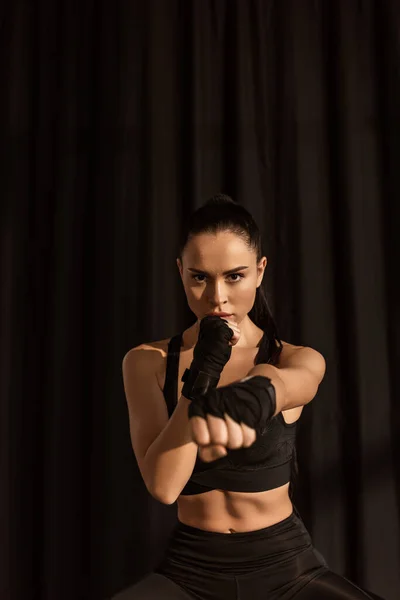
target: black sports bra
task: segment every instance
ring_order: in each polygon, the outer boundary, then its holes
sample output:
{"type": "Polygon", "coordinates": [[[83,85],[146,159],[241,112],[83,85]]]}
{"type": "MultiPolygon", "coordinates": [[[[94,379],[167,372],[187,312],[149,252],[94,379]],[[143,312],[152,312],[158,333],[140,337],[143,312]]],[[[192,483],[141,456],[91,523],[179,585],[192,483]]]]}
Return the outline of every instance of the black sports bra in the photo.
{"type": "MultiPolygon", "coordinates": [[[[209,463],[204,462],[197,456],[195,465],[191,477],[182,491],[181,495],[190,495],[204,493],[213,489],[219,489],[232,491],[253,492],[264,491],[276,488],[290,481],[291,471],[291,465],[295,443],[297,423],[287,424],[281,412],[268,422],[267,427],[257,430],[257,440],[248,448],[241,448],[227,451],[227,455],[209,463]]],[[[168,345],[168,352],[165,383],[163,390],[170,418],[178,401],[178,371],[182,337],[181,333],[172,337],[168,345]]],[[[262,342],[254,364],[262,362],[261,352],[263,347],[262,342]]]]}

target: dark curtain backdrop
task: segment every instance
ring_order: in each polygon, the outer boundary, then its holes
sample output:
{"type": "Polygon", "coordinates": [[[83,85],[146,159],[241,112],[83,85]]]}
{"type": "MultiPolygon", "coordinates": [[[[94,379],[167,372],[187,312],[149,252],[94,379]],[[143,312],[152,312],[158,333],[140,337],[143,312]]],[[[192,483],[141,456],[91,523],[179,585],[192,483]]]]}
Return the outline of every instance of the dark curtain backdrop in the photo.
{"type": "Polygon", "coordinates": [[[162,506],[147,494],[131,449],[121,371],[122,356],[134,345],[171,336],[192,323],[175,263],[177,238],[183,219],[209,196],[222,190],[246,205],[260,225],[268,258],[266,285],[283,340],[316,348],[327,358],[327,373],[316,399],[304,410],[299,435],[300,480],[295,499],[317,547],[335,570],[389,600],[400,597],[399,298],[397,288],[399,245],[400,141],[400,5],[397,0],[115,0],[111,2],[88,0],[13,0],[0,5],[1,250],[1,357],[0,471],[1,481],[0,600],[102,600],[145,575],[157,563],[176,518],[176,506],[162,506]]]}

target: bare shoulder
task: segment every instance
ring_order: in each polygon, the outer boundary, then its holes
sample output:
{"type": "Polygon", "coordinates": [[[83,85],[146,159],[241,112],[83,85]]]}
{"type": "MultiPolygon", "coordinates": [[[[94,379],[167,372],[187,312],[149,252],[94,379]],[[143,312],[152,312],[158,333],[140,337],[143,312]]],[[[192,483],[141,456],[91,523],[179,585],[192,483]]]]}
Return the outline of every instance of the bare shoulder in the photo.
{"type": "Polygon", "coordinates": [[[316,376],[321,380],[325,374],[326,364],[325,359],[321,353],[315,349],[307,346],[298,346],[282,341],[283,348],[282,349],[277,366],[278,368],[295,367],[306,368],[311,371],[315,372],[316,376]]]}
{"type": "Polygon", "coordinates": [[[304,346],[297,346],[288,342],[281,340],[284,349],[285,348],[287,350],[302,348],[304,346]]]}
{"type": "Polygon", "coordinates": [[[283,367],[288,357],[292,356],[293,354],[294,353],[300,349],[305,348],[302,346],[297,346],[288,342],[281,340],[282,344],[282,349],[279,357],[277,366],[279,367],[283,367]]]}
{"type": "Polygon", "coordinates": [[[171,338],[166,338],[166,339],[142,343],[128,351],[123,358],[123,372],[126,373],[131,371],[140,372],[147,375],[152,374],[156,376],[158,382],[160,379],[160,375],[165,369],[166,358],[168,353],[168,344],[171,338]]]}
{"type": "Polygon", "coordinates": [[[138,357],[143,357],[143,361],[144,360],[155,362],[166,357],[168,349],[168,345],[170,338],[166,338],[168,339],[149,342],[142,343],[135,347],[129,350],[124,357],[124,361],[128,360],[132,360],[132,356],[136,360],[141,359],[138,357]]]}

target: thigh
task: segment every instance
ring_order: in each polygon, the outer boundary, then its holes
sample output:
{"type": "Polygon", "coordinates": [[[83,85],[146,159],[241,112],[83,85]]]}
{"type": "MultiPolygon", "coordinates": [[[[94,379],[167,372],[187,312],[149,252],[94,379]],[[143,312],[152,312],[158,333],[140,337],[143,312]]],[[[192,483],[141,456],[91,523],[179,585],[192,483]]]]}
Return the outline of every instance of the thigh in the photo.
{"type": "Polygon", "coordinates": [[[155,573],[151,573],[132,586],[114,595],[111,600],[192,600],[192,597],[178,585],[168,578],[160,574],[155,573]]]}
{"type": "Polygon", "coordinates": [[[384,600],[378,596],[364,590],[360,588],[345,578],[331,571],[326,571],[312,580],[293,597],[297,600],[384,600]]]}

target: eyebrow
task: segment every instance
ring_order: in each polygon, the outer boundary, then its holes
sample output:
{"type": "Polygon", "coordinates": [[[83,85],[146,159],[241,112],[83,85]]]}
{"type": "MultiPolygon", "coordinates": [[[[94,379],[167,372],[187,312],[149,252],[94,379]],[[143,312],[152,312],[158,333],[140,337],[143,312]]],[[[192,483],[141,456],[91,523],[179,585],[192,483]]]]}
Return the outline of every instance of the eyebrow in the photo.
{"type": "MultiPolygon", "coordinates": [[[[223,275],[227,275],[235,273],[239,271],[244,270],[250,268],[247,266],[240,266],[233,269],[223,272],[223,275]]],[[[209,275],[207,272],[203,271],[193,268],[188,268],[188,272],[189,271],[199,274],[209,275]]]]}

